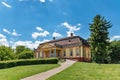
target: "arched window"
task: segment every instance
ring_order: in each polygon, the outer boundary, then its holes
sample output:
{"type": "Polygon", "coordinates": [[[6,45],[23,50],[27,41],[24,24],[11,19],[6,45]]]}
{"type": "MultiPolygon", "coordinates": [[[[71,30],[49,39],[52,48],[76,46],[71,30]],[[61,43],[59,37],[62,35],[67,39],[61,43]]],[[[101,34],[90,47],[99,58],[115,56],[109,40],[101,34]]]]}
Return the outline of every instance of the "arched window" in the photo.
{"type": "Polygon", "coordinates": [[[70,49],[70,56],[73,56],[73,49],[70,49]]]}

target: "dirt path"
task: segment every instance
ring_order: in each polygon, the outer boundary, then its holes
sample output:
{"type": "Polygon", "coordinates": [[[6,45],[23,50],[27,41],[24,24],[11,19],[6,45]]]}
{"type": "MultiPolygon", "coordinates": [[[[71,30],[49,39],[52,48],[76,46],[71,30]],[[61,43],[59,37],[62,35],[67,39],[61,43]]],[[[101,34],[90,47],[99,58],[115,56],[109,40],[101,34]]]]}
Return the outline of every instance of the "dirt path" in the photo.
{"type": "Polygon", "coordinates": [[[50,77],[56,74],[57,73],[58,73],[65,69],[69,67],[77,61],[67,60],[65,61],[67,62],[61,63],[61,66],[53,69],[51,70],[49,70],[45,72],[40,73],[29,77],[28,77],[20,80],[45,80],[50,77]]]}

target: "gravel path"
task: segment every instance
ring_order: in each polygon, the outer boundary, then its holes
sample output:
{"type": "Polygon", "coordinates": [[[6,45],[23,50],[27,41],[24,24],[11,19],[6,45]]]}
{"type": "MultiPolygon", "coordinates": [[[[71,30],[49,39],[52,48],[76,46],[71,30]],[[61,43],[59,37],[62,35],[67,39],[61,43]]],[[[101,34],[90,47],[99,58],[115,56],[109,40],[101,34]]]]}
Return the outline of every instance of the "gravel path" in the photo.
{"type": "Polygon", "coordinates": [[[77,61],[67,60],[65,61],[67,62],[61,63],[61,66],[53,69],[52,70],[48,70],[48,71],[37,74],[26,78],[20,80],[45,80],[50,77],[56,74],[69,67],[77,61]]]}

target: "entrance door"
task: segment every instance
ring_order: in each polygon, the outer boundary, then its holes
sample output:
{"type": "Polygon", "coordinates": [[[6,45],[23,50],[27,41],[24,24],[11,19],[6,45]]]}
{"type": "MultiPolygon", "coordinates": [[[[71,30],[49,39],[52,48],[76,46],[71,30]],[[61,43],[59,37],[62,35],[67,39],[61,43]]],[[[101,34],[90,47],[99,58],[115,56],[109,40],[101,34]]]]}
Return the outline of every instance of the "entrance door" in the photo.
{"type": "Polygon", "coordinates": [[[57,57],[59,57],[60,59],[61,55],[59,49],[57,52],[57,57]]]}
{"type": "Polygon", "coordinates": [[[45,57],[47,58],[51,57],[49,55],[49,52],[47,51],[45,51],[45,57]]]}

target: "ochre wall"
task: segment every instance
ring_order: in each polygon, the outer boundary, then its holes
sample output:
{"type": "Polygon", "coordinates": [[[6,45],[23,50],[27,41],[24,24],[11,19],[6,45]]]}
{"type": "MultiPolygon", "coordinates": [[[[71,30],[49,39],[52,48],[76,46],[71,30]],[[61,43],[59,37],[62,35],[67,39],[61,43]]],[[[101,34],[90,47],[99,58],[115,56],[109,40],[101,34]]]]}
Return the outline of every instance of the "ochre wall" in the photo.
{"type": "Polygon", "coordinates": [[[65,49],[66,53],[66,57],[69,57],[69,48],[67,48],[65,49]]]}
{"type": "Polygon", "coordinates": [[[89,55],[91,55],[90,52],[90,48],[86,46],[84,46],[84,52],[85,56],[83,57],[90,58],[92,57],[89,55]]]}
{"type": "Polygon", "coordinates": [[[90,54],[91,56],[90,52],[90,48],[87,46],[79,46],[81,47],[76,47],[66,48],[62,49],[61,53],[63,58],[65,56],[63,56],[64,54],[64,49],[66,52],[66,56],[65,57],[69,58],[76,57],[81,57],[90,58],[91,57],[90,54]],[[79,49],[79,56],[76,55],[76,48],[79,49]],[[73,51],[73,56],[70,56],[70,49],[74,50],[73,51]]]}
{"type": "MultiPolygon", "coordinates": [[[[84,58],[82,57],[87,58],[91,58],[90,49],[88,46],[77,46],[75,47],[65,48],[59,49],[61,54],[60,55],[61,57],[66,58],[74,58],[79,57],[84,58]],[[70,49],[74,50],[73,51],[73,56],[70,56],[70,49]],[[79,56],[76,55],[76,49],[80,50],[79,51],[79,56]],[[66,56],[64,56],[64,49],[66,52],[66,56]]],[[[48,49],[46,50],[51,50],[52,49],[47,47],[50,47],[50,45],[47,45],[43,46],[41,49],[40,47],[39,51],[43,50],[42,51],[44,50],[42,48],[44,47],[46,49],[46,46],[48,49]]],[[[37,59],[38,55],[38,52],[35,52],[35,56],[37,59]]],[[[39,53],[41,53],[40,56],[40,57],[43,56],[41,52],[39,53]]],[[[53,47],[51,48],[53,49],[55,48],[53,47]]],[[[57,50],[56,52],[58,52],[57,50]]],[[[48,53],[50,53],[49,51],[48,53]]]]}
{"type": "Polygon", "coordinates": [[[64,49],[66,52],[66,56],[67,58],[72,57],[70,58],[74,57],[78,57],[76,54],[76,48],[79,50],[79,57],[83,57],[83,49],[82,51],[83,47],[84,46],[79,46],[81,47],[74,47],[61,49],[63,50],[61,51],[62,53],[62,57],[64,53],[64,49]],[[73,56],[70,56],[70,49],[74,50],[73,51],[73,56]]]}

